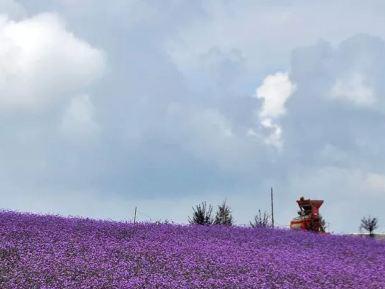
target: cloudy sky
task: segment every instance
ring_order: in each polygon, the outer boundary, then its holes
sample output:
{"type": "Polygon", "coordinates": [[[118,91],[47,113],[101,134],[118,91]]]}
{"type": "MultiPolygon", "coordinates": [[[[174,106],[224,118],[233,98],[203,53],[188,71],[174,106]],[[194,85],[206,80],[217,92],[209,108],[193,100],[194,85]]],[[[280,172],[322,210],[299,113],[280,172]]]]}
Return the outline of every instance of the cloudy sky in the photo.
{"type": "Polygon", "coordinates": [[[296,214],[296,199],[301,196],[326,200],[321,210],[333,232],[356,232],[362,215],[371,215],[380,218],[381,231],[385,231],[385,4],[383,0],[283,1],[162,1],[22,0],[0,0],[0,195],[2,208],[22,211],[126,220],[132,218],[134,207],[138,205],[140,221],[170,220],[185,224],[193,205],[203,200],[216,204],[226,200],[231,206],[237,224],[247,224],[257,210],[269,210],[269,189],[274,186],[276,222],[284,228],[296,214]]]}

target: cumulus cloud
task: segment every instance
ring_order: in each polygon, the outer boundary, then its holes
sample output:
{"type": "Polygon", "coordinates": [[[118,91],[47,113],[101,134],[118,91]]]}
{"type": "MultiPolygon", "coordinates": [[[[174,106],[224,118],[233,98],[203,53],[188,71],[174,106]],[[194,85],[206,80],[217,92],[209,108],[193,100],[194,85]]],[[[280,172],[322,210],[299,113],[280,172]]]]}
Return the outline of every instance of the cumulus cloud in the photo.
{"type": "Polygon", "coordinates": [[[243,152],[238,150],[240,141],[239,137],[234,130],[233,123],[222,113],[218,109],[210,108],[201,108],[191,107],[178,103],[171,103],[168,108],[168,115],[171,122],[179,124],[173,128],[180,127],[177,136],[180,140],[174,140],[178,142],[183,142],[183,147],[197,158],[215,163],[224,169],[234,167],[236,159],[240,157],[243,152]]]}
{"type": "Polygon", "coordinates": [[[287,100],[293,92],[295,87],[291,82],[287,73],[278,72],[278,73],[272,75],[268,75],[263,81],[260,87],[258,87],[256,93],[256,97],[263,100],[262,108],[260,112],[260,118],[276,118],[283,115],[286,111],[285,108],[285,104],[287,100]]]}
{"type": "Polygon", "coordinates": [[[168,44],[168,50],[176,64],[184,70],[199,65],[199,57],[214,47],[224,51],[230,51],[235,48],[239,50],[247,61],[245,62],[246,66],[259,73],[266,73],[266,67],[279,69],[288,65],[291,51],[299,46],[311,44],[322,38],[336,43],[359,32],[365,32],[384,37],[385,33],[383,28],[385,20],[381,12],[384,7],[384,3],[374,0],[369,4],[355,0],[349,2],[349,9],[347,9],[347,1],[325,1],[307,2],[295,0],[290,2],[281,1],[279,5],[270,2],[246,1],[242,4],[225,1],[210,2],[206,1],[202,3],[200,8],[203,12],[199,17],[199,21],[195,21],[184,27],[180,27],[177,37],[171,38],[168,44]],[[344,21],[338,21],[341,15],[345,15],[344,21]]]}
{"type": "Polygon", "coordinates": [[[281,127],[275,122],[278,118],[284,115],[286,111],[285,104],[288,99],[293,93],[295,89],[295,85],[290,81],[288,73],[277,72],[277,73],[268,76],[264,79],[262,84],[258,87],[255,95],[257,98],[262,100],[262,106],[259,115],[261,125],[269,130],[270,133],[266,139],[266,142],[279,148],[282,146],[282,138],[281,140],[282,131],[281,127]]]}
{"type": "Polygon", "coordinates": [[[98,125],[94,118],[94,106],[90,100],[90,97],[87,95],[80,95],[72,98],[69,105],[66,109],[62,118],[60,127],[64,135],[70,139],[78,141],[87,140],[94,136],[98,133],[99,129],[98,125]]]}
{"type": "Polygon", "coordinates": [[[202,159],[207,159],[219,164],[224,168],[228,168],[234,165],[234,161],[237,155],[234,155],[234,146],[236,147],[237,136],[233,132],[232,124],[222,113],[215,109],[207,109],[205,110],[194,110],[190,111],[188,118],[184,120],[186,122],[184,126],[189,133],[188,142],[186,145],[194,154],[202,159]]]}
{"type": "Polygon", "coordinates": [[[269,131],[268,135],[264,137],[264,142],[270,145],[272,145],[280,149],[282,146],[282,129],[280,125],[273,123],[272,119],[268,118],[266,118],[261,120],[261,125],[269,131]]]}
{"type": "MultiPolygon", "coordinates": [[[[361,34],[348,38],[335,46],[325,41],[309,46],[296,49],[293,53],[290,77],[296,84],[297,88],[293,96],[287,103],[287,109],[291,112],[283,119],[283,130],[287,132],[287,144],[305,146],[308,152],[318,153],[328,147],[333,147],[335,151],[343,151],[345,162],[347,153],[353,159],[357,159],[358,155],[366,156],[367,160],[372,159],[371,152],[382,141],[375,137],[381,129],[379,119],[383,118],[385,100],[384,96],[385,88],[382,76],[385,69],[385,62],[381,56],[385,53],[385,43],[381,38],[361,34]],[[368,143],[372,138],[377,140],[376,142],[368,143]]],[[[334,153],[328,155],[333,159],[339,158],[334,153]]],[[[320,154],[317,158],[313,155],[312,159],[320,161],[320,154]]]]}
{"type": "Polygon", "coordinates": [[[352,76],[343,78],[341,79],[337,79],[333,87],[332,86],[331,96],[338,99],[351,102],[359,106],[373,106],[376,102],[376,98],[373,89],[365,83],[364,77],[360,74],[353,74],[352,76]]]}
{"type": "Polygon", "coordinates": [[[84,90],[94,80],[101,75],[105,62],[103,53],[86,42],[74,36],[71,32],[67,31],[64,23],[58,15],[50,13],[46,13],[17,21],[12,20],[4,16],[0,16],[0,40],[1,44],[0,51],[0,110],[41,110],[55,102],[71,96],[84,90]]]}

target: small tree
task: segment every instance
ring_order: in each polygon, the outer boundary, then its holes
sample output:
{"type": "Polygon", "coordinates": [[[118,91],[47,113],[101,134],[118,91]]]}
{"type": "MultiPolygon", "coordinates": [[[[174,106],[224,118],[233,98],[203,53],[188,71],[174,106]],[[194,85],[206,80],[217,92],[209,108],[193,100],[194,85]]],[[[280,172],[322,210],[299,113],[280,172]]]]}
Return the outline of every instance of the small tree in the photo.
{"type": "Polygon", "coordinates": [[[212,211],[213,209],[211,205],[207,206],[206,202],[202,202],[201,204],[196,205],[193,209],[193,215],[191,219],[189,216],[189,222],[190,224],[209,225],[213,224],[212,211]]]}
{"type": "Polygon", "coordinates": [[[251,223],[250,221],[250,226],[254,228],[257,227],[269,227],[271,226],[270,215],[266,212],[263,213],[263,216],[260,210],[258,210],[258,214],[255,216],[253,221],[251,223]]]}
{"type": "Polygon", "coordinates": [[[325,232],[327,227],[328,227],[328,226],[324,218],[320,215],[319,214],[320,222],[320,232],[325,232]]]}
{"type": "Polygon", "coordinates": [[[378,222],[377,218],[368,216],[369,217],[363,217],[361,220],[360,230],[361,229],[363,229],[369,232],[369,234],[372,238],[374,236],[373,232],[378,228],[378,222]]]}
{"type": "Polygon", "coordinates": [[[230,207],[227,205],[225,201],[221,204],[223,205],[219,205],[216,214],[214,224],[221,225],[225,225],[230,226],[233,224],[233,220],[230,207]]]}

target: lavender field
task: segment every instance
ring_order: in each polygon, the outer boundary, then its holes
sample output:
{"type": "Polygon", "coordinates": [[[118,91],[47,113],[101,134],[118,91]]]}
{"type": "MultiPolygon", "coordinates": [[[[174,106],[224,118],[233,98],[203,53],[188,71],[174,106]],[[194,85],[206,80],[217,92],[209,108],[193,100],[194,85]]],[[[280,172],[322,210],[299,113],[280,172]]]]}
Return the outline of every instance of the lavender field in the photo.
{"type": "Polygon", "coordinates": [[[1,212],[0,221],[0,289],[15,288],[143,288],[288,288],[298,289],[305,288],[385,288],[385,242],[368,239],[327,235],[316,235],[311,233],[282,230],[195,226],[185,226],[162,224],[133,224],[60,217],[31,215],[8,212],[1,212]]]}

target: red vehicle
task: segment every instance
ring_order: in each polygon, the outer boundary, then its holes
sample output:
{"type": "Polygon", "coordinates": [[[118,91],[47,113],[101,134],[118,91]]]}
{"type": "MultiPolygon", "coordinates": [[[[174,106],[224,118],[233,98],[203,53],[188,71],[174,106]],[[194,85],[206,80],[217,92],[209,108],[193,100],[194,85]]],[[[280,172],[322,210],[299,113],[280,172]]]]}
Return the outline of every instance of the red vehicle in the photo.
{"type": "Polygon", "coordinates": [[[324,232],[324,225],[321,217],[319,214],[319,209],[323,203],[323,200],[317,200],[305,199],[302,196],[297,202],[301,210],[298,213],[298,217],[293,219],[290,223],[290,229],[300,229],[317,232],[324,232]]]}

